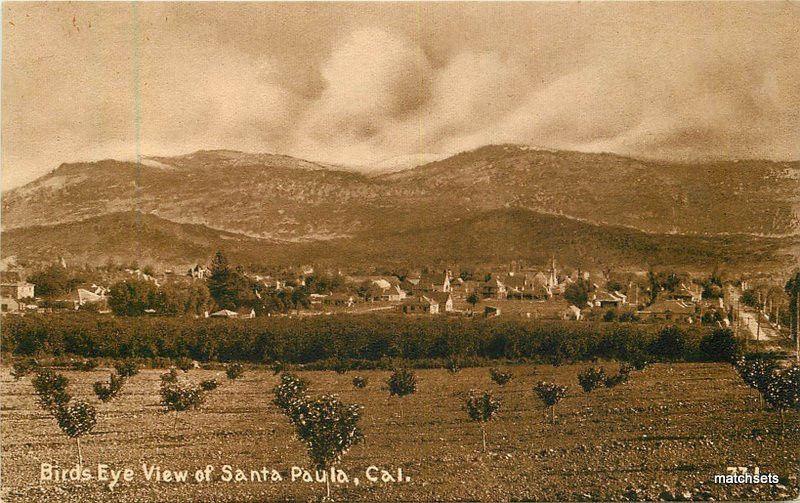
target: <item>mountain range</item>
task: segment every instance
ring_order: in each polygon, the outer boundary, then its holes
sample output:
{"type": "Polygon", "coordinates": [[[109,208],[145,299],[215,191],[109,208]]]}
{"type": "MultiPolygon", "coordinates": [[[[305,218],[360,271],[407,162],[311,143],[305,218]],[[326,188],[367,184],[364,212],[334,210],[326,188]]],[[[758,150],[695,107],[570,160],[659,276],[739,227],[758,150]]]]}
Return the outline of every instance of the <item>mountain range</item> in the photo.
{"type": "Polygon", "coordinates": [[[496,263],[514,260],[545,261],[554,254],[579,267],[600,264],[644,268],[658,265],[697,268],[724,264],[750,268],[787,268],[797,264],[800,247],[800,162],[736,161],[683,164],[634,159],[617,155],[544,150],[518,145],[491,145],[397,172],[371,175],[286,156],[217,150],[172,157],[147,157],[140,163],[110,160],[65,164],[29,184],[5,192],[2,199],[3,255],[31,261],[48,261],[60,256],[90,262],[109,260],[180,264],[205,259],[219,247],[244,262],[283,265],[300,261],[340,265],[430,265],[444,263],[496,263]]]}

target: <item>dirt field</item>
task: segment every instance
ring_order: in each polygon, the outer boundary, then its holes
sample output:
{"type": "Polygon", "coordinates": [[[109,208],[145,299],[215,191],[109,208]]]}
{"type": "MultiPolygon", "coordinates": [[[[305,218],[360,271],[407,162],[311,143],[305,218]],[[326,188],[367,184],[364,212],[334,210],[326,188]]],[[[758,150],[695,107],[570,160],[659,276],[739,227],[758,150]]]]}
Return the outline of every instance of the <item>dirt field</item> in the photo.
{"type": "MultiPolygon", "coordinates": [[[[346,401],[363,404],[366,442],[350,450],[339,467],[350,475],[350,484],[333,487],[333,499],[383,501],[498,500],[785,499],[797,498],[800,469],[800,416],[789,414],[784,438],[780,436],[778,414],[758,411],[757,396],[740,382],[730,366],[718,364],[653,365],[616,389],[599,389],[587,397],[579,388],[575,374],[584,366],[508,366],[514,377],[503,389],[491,382],[486,368],[465,369],[454,376],[443,370],[418,371],[419,391],[399,404],[397,398],[388,399],[385,382],[390,372],[303,372],[315,393],[336,392],[346,401]],[[503,400],[499,416],[487,426],[489,453],[481,452],[481,432],[461,408],[468,389],[491,389],[503,400]],[[570,385],[570,393],[557,408],[557,424],[550,426],[531,388],[540,378],[570,385]],[[782,481],[777,485],[722,485],[713,483],[714,474],[726,474],[728,466],[759,467],[761,473],[776,473],[782,481]],[[401,467],[408,482],[369,483],[365,469],[374,464],[395,473],[401,467]],[[356,390],[350,383],[355,374],[370,378],[366,390],[356,390]]],[[[107,371],[67,372],[73,394],[98,405],[98,422],[94,432],[82,441],[85,464],[93,473],[89,482],[39,482],[40,463],[53,463],[69,469],[78,461],[75,443],[62,435],[54,420],[36,406],[29,376],[17,382],[2,368],[2,496],[4,501],[246,501],[321,500],[325,493],[325,483],[290,482],[290,467],[310,465],[303,445],[293,437],[289,421],[270,403],[277,378],[271,371],[248,371],[240,381],[229,382],[222,372],[192,370],[187,377],[195,381],[216,376],[222,384],[199,410],[181,414],[173,430],[173,417],[162,413],[157,402],[160,371],[147,370],[132,378],[118,399],[101,405],[92,394],[91,383],[108,377],[107,371]],[[282,482],[222,482],[222,466],[227,464],[246,471],[277,468],[285,478],[282,482]],[[146,482],[141,463],[158,464],[163,469],[189,471],[189,483],[146,482]],[[134,480],[117,484],[113,492],[96,479],[98,462],[116,469],[132,467],[134,480]],[[193,482],[194,472],[213,464],[213,482],[193,482]]]]}

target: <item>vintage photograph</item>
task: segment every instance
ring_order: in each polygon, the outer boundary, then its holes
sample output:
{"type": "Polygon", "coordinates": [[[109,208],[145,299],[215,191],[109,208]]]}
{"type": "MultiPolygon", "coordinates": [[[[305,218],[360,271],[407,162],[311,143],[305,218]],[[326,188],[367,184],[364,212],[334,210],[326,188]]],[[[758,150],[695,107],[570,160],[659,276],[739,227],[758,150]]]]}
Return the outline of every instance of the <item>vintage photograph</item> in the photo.
{"type": "Polygon", "coordinates": [[[799,501],[800,484],[800,4],[793,2],[31,2],[3,1],[2,6],[2,152],[0,262],[0,500],[6,502],[126,502],[799,501]]]}

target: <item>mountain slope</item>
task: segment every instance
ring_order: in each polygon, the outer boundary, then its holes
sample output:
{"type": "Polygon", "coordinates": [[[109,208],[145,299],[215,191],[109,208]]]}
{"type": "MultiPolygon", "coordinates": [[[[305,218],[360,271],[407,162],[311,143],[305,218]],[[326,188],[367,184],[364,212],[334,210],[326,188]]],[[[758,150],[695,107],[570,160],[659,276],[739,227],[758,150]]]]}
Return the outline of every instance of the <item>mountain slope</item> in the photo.
{"type": "Polygon", "coordinates": [[[4,229],[69,222],[121,211],[139,211],[177,222],[202,224],[212,228],[260,237],[288,240],[310,240],[352,236],[366,231],[381,232],[416,229],[418,223],[439,219],[444,222],[479,211],[511,207],[527,208],[593,223],[627,227],[653,233],[785,235],[800,234],[800,163],[749,161],[686,165],[649,162],[614,155],[540,150],[512,145],[483,147],[402,172],[371,177],[285,156],[218,151],[202,151],[183,156],[148,158],[142,165],[118,161],[66,164],[35,182],[2,194],[2,224],[4,229]]]}
{"type": "Polygon", "coordinates": [[[78,222],[10,230],[3,235],[4,256],[14,255],[26,262],[51,262],[61,255],[71,262],[105,263],[110,260],[120,263],[140,262],[170,268],[179,268],[195,262],[205,262],[220,248],[236,263],[278,267],[308,263],[324,264],[336,267],[416,267],[461,264],[479,265],[505,263],[520,259],[530,263],[546,264],[551,256],[557,256],[561,264],[584,267],[641,268],[651,266],[671,266],[676,268],[709,270],[717,265],[748,269],[785,267],[793,260],[788,249],[798,243],[786,238],[712,237],[655,235],[618,227],[592,225],[563,217],[516,209],[499,209],[445,223],[431,223],[410,231],[375,233],[325,241],[279,242],[214,230],[200,225],[174,223],[155,216],[128,212],[110,214],[78,222]]]}

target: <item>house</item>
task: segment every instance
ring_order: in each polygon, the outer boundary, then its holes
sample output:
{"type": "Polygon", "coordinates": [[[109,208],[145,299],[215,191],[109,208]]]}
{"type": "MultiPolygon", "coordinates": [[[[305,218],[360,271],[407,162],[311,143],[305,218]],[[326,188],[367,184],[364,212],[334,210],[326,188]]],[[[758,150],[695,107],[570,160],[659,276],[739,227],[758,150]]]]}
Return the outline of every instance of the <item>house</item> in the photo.
{"type": "Polygon", "coordinates": [[[452,294],[449,292],[437,292],[432,294],[431,293],[431,297],[439,306],[439,312],[452,312],[454,311],[452,294]]]}
{"type": "Polygon", "coordinates": [[[440,274],[427,274],[420,277],[416,285],[412,286],[412,293],[420,295],[435,292],[451,292],[451,278],[450,271],[445,272],[440,274]]]}
{"type": "Polygon", "coordinates": [[[12,298],[8,297],[2,297],[0,300],[0,310],[3,314],[8,313],[16,313],[20,312],[24,310],[24,305],[18,301],[12,298]]]}
{"type": "Polygon", "coordinates": [[[210,275],[210,271],[207,267],[197,264],[188,270],[187,275],[195,279],[207,279],[210,275]]]}
{"type": "Polygon", "coordinates": [[[16,300],[26,299],[34,297],[34,292],[35,288],[34,284],[23,281],[18,281],[14,282],[7,282],[0,284],[0,297],[9,298],[16,300]]]}
{"type": "Polygon", "coordinates": [[[230,310],[226,309],[222,309],[222,310],[217,311],[209,315],[210,317],[225,318],[234,318],[238,317],[238,313],[235,311],[230,310]]]}
{"type": "Polygon", "coordinates": [[[503,299],[507,298],[507,290],[505,284],[497,278],[491,278],[482,284],[481,291],[482,298],[503,299]]]}
{"type": "Polygon", "coordinates": [[[626,304],[627,304],[627,296],[617,291],[611,292],[603,290],[597,290],[591,293],[590,292],[588,303],[590,307],[603,308],[619,308],[626,304]]]}
{"type": "Polygon", "coordinates": [[[385,292],[386,298],[385,300],[392,302],[398,302],[404,300],[407,296],[406,292],[401,288],[399,284],[392,287],[385,292]]]}
{"type": "Polygon", "coordinates": [[[702,296],[702,292],[688,287],[682,282],[673,292],[668,292],[664,297],[668,299],[678,300],[686,302],[699,302],[702,296]]]}
{"type": "Polygon", "coordinates": [[[491,306],[485,306],[484,311],[484,316],[487,317],[496,317],[500,315],[501,311],[499,307],[491,306]]]}
{"type": "Polygon", "coordinates": [[[439,314],[439,304],[433,299],[426,296],[415,296],[405,299],[398,307],[399,311],[406,314],[439,314]]]}
{"type": "Polygon", "coordinates": [[[107,290],[102,287],[96,287],[93,291],[81,288],[77,289],[78,299],[78,303],[81,307],[86,304],[92,304],[103,303],[107,301],[107,290]]]}
{"type": "Polygon", "coordinates": [[[355,302],[353,296],[343,293],[336,292],[326,296],[322,300],[322,304],[326,306],[331,306],[346,307],[348,308],[353,306],[355,302]]]}
{"type": "Polygon", "coordinates": [[[695,305],[682,300],[672,299],[664,299],[656,302],[650,306],[643,309],[638,312],[639,316],[643,319],[649,319],[682,320],[691,322],[696,310],[695,305]]]}

